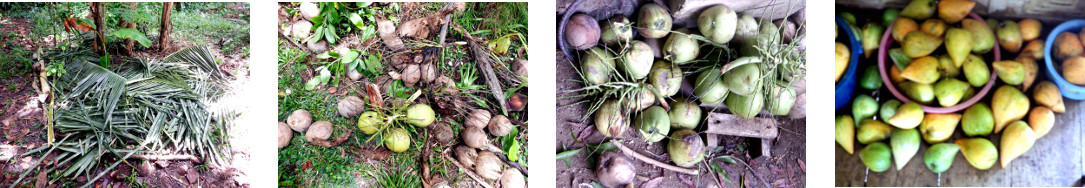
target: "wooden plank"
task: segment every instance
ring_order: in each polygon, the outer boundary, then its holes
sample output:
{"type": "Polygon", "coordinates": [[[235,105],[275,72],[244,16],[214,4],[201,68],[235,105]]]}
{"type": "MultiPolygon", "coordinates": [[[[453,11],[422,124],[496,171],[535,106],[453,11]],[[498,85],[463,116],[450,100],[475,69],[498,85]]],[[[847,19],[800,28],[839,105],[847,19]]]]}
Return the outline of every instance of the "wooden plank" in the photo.
{"type": "Polygon", "coordinates": [[[778,134],[776,123],[774,119],[766,118],[758,118],[758,117],[746,119],[741,117],[730,114],[718,113],[709,113],[708,117],[706,120],[708,127],[705,131],[706,133],[727,135],[745,137],[763,138],[770,139],[775,138],[778,134]]]}
{"type": "MultiPolygon", "coordinates": [[[[1006,169],[997,164],[989,170],[978,170],[971,166],[961,154],[956,155],[951,168],[939,176],[925,167],[921,156],[931,144],[923,143],[919,151],[901,170],[897,170],[895,165],[884,173],[870,172],[868,177],[866,169],[856,154],[849,154],[840,147],[835,145],[836,186],[901,186],[905,187],[918,186],[944,186],[1073,186],[1082,176],[1083,142],[1081,138],[1083,119],[1082,115],[1085,111],[1085,103],[1066,99],[1067,111],[1061,114],[1056,114],[1056,125],[1048,134],[1038,139],[1030,150],[1012,162],[1006,169]]],[[[985,137],[999,147],[1001,133],[985,137]]],[[[959,129],[949,141],[966,137],[959,129]]],[[[857,145],[854,152],[858,153],[863,146],[857,145]]]]}

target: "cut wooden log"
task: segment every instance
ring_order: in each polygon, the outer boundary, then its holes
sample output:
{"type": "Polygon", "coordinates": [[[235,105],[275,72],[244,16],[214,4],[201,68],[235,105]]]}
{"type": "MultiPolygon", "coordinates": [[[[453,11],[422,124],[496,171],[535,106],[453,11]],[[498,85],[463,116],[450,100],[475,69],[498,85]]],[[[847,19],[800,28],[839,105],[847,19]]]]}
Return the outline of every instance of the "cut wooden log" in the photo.
{"type": "Polygon", "coordinates": [[[708,117],[706,121],[707,125],[706,133],[714,134],[767,139],[772,139],[778,136],[777,126],[775,120],[770,118],[752,118],[746,119],[735,115],[722,113],[709,113],[708,117]]]}

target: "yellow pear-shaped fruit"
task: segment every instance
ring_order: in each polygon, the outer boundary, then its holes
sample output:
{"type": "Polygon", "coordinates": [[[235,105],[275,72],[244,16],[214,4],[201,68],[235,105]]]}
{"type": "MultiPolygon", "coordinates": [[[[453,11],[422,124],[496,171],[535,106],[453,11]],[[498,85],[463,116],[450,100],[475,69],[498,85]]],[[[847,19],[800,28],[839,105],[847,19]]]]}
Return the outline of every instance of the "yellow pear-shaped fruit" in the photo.
{"type": "Polygon", "coordinates": [[[1029,126],[1032,128],[1037,135],[1037,138],[1041,137],[1047,134],[1054,125],[1055,123],[1055,118],[1054,114],[1051,110],[1046,107],[1041,106],[1037,106],[1032,109],[1029,114],[1028,121],[1029,126]]]}
{"type": "Polygon", "coordinates": [[[950,56],[944,54],[939,56],[938,55],[939,65],[938,70],[944,78],[952,78],[957,77],[960,73],[960,66],[956,65],[950,57],[950,56]]]}
{"type": "Polygon", "coordinates": [[[1038,60],[1044,59],[1044,45],[1045,41],[1042,39],[1036,39],[1038,40],[1033,40],[1027,43],[1022,49],[1020,54],[1018,58],[1025,57],[1038,60]]]}
{"type": "Polygon", "coordinates": [[[1062,67],[1062,75],[1066,80],[1068,82],[1078,85],[1085,85],[1085,74],[1081,74],[1085,72],[1085,57],[1079,56],[1073,56],[1063,62],[1062,67]]]}
{"type": "Polygon", "coordinates": [[[1007,126],[1005,131],[1002,135],[1000,143],[1000,149],[1001,166],[1005,169],[1009,164],[1010,162],[1026,152],[1032,147],[1036,140],[1036,135],[1032,129],[1023,121],[1015,121],[1007,126]]]}
{"type": "Polygon", "coordinates": [[[1009,124],[1014,121],[1020,120],[1022,118],[1026,115],[1029,109],[1030,103],[1027,97],[1017,89],[1011,86],[1003,85],[997,89],[992,97],[992,101],[991,108],[993,112],[993,117],[995,121],[995,133],[998,133],[1009,124]]]}
{"type": "Polygon", "coordinates": [[[937,1],[933,0],[913,0],[900,12],[900,16],[912,18],[921,20],[926,19],[931,17],[935,14],[937,7],[937,1]]]}
{"type": "Polygon", "coordinates": [[[918,25],[916,21],[912,19],[904,17],[898,17],[894,24],[892,29],[891,34],[894,40],[899,42],[904,40],[905,36],[910,32],[918,30],[918,25]]]}
{"type": "Polygon", "coordinates": [[[1000,23],[996,32],[997,36],[999,40],[999,45],[1005,50],[1012,53],[1017,53],[1020,49],[1023,44],[1020,27],[1017,24],[1017,23],[1011,20],[1005,20],[1000,23]]]}
{"type": "Polygon", "coordinates": [[[1079,35],[1074,33],[1068,32],[1062,32],[1057,35],[1052,48],[1052,52],[1054,56],[1056,61],[1061,60],[1065,60],[1072,57],[1076,56],[1080,56],[1081,54],[1085,53],[1085,49],[1083,49],[1082,41],[1078,40],[1079,35]]]}
{"type": "Polygon", "coordinates": [[[846,151],[850,154],[853,154],[855,135],[855,128],[854,121],[850,115],[840,115],[836,117],[835,124],[835,139],[838,144],[846,151]]]}
{"type": "Polygon", "coordinates": [[[936,82],[940,76],[937,71],[939,66],[937,58],[929,56],[924,56],[915,59],[902,71],[901,76],[909,80],[919,83],[926,84],[930,84],[936,82]]]}
{"type": "Polygon", "coordinates": [[[926,114],[924,117],[922,122],[919,127],[920,132],[926,142],[931,143],[931,144],[944,142],[946,140],[951,136],[959,123],[962,116],[960,114],[952,113],[947,114],[926,114]]]}
{"type": "Polygon", "coordinates": [[[849,65],[850,61],[850,51],[847,46],[840,42],[836,42],[835,55],[835,66],[836,83],[840,80],[847,69],[849,65]]]}
{"type": "Polygon", "coordinates": [[[892,125],[898,128],[905,129],[912,129],[918,126],[923,120],[925,115],[921,107],[916,103],[912,102],[908,102],[903,104],[898,107],[896,113],[887,120],[892,125]]]}
{"type": "Polygon", "coordinates": [[[1025,41],[1031,41],[1039,37],[1040,33],[1042,30],[1042,24],[1038,20],[1029,18],[1028,19],[1024,19],[1018,22],[1018,26],[1020,27],[1022,38],[1025,41]]]}
{"type": "Polygon", "coordinates": [[[950,23],[955,23],[961,20],[970,13],[972,9],[976,3],[970,0],[941,0],[938,4],[937,12],[940,18],[950,23]]]}
{"type": "Polygon", "coordinates": [[[860,123],[858,132],[856,133],[856,137],[860,144],[868,144],[874,142],[883,140],[888,138],[893,128],[880,121],[872,119],[863,119],[860,123]]]}
{"type": "Polygon", "coordinates": [[[1060,90],[1056,85],[1049,81],[1042,81],[1037,84],[1033,92],[1033,96],[1036,103],[1040,105],[1048,108],[1055,112],[1060,113],[1065,113],[1065,106],[1063,102],[1063,98],[1060,90]]]}
{"type": "Polygon", "coordinates": [[[903,50],[906,55],[912,58],[916,58],[928,55],[933,52],[941,46],[944,40],[941,37],[933,35],[920,31],[913,31],[906,34],[906,35],[903,41],[903,50]]]}
{"type": "Polygon", "coordinates": [[[967,30],[959,28],[951,28],[946,31],[945,38],[945,44],[947,52],[955,64],[963,64],[963,63],[969,54],[972,48],[972,34],[967,31],[967,30]]]}
{"type": "Polygon", "coordinates": [[[961,147],[960,152],[972,166],[980,170],[986,170],[992,167],[998,160],[998,152],[994,144],[985,138],[971,138],[954,140],[956,141],[953,142],[961,147]]]}

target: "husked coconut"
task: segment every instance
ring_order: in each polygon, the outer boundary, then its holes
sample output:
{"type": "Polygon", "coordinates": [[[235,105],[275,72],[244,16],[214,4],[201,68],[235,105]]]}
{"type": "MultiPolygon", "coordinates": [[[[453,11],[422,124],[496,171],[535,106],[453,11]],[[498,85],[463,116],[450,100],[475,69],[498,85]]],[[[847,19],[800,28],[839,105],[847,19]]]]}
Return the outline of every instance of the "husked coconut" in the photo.
{"type": "Polygon", "coordinates": [[[299,20],[289,27],[291,27],[290,35],[302,40],[307,39],[310,35],[311,29],[314,25],[312,23],[306,20],[299,20]]]}
{"type": "Polygon", "coordinates": [[[433,63],[428,63],[421,66],[421,74],[422,72],[421,78],[421,82],[424,83],[432,83],[436,78],[437,72],[436,74],[436,69],[437,69],[433,63]]]}
{"type": "Polygon", "coordinates": [[[313,123],[311,127],[305,132],[305,139],[309,142],[314,142],[318,140],[326,140],[331,137],[332,131],[332,124],[327,121],[319,121],[314,123],[313,123]]]}
{"type": "Polygon", "coordinates": [[[340,115],[347,117],[355,117],[364,112],[365,106],[365,102],[357,96],[349,96],[340,100],[338,103],[338,111],[340,115]]]}
{"type": "Polygon", "coordinates": [[[462,145],[457,145],[455,148],[455,153],[458,161],[466,168],[473,169],[476,160],[478,155],[475,149],[468,146],[462,145]]]}
{"type": "Polygon", "coordinates": [[[618,151],[609,151],[601,155],[598,161],[595,170],[597,176],[600,184],[607,187],[622,187],[633,182],[636,176],[635,166],[628,157],[618,151]]]}
{"type": "Polygon", "coordinates": [[[402,75],[401,79],[405,85],[409,87],[412,87],[421,80],[421,71],[419,65],[415,64],[408,64],[402,71],[402,75]]]}
{"type": "Polygon", "coordinates": [[[288,145],[290,141],[292,138],[293,132],[289,126],[285,123],[281,122],[278,122],[278,148],[282,148],[288,145]]]}
{"type": "Polygon", "coordinates": [[[310,19],[314,17],[319,16],[320,11],[318,6],[314,3],[310,2],[302,2],[299,7],[301,15],[306,19],[310,19]]]}
{"type": "Polygon", "coordinates": [[[526,183],[524,178],[522,174],[518,170],[509,168],[503,171],[501,177],[499,181],[502,188],[522,188],[526,187],[526,183]]]}
{"type": "Polygon", "coordinates": [[[491,114],[489,111],[481,109],[475,109],[469,114],[465,123],[468,127],[483,128],[485,128],[489,122],[491,118],[491,114]]]}
{"type": "Polygon", "coordinates": [[[480,151],[477,156],[475,170],[477,174],[488,181],[493,181],[498,179],[501,175],[501,169],[503,164],[497,156],[491,152],[487,151],[480,151]]]}
{"type": "Polygon", "coordinates": [[[488,139],[485,133],[481,129],[474,127],[469,127],[464,130],[461,134],[463,136],[463,140],[465,144],[473,148],[485,148],[488,144],[488,139]]]}
{"type": "Polygon", "coordinates": [[[301,109],[293,111],[289,117],[288,115],[286,122],[291,129],[295,131],[304,133],[311,126],[312,120],[311,114],[308,111],[301,109]]]}
{"type": "Polygon", "coordinates": [[[492,135],[497,136],[504,136],[509,134],[511,130],[512,125],[507,117],[503,115],[499,115],[492,117],[488,125],[488,129],[492,135]]]}
{"type": "Polygon", "coordinates": [[[516,74],[522,77],[528,77],[528,60],[524,59],[519,59],[515,61],[514,61],[512,66],[514,69],[516,74]]]}

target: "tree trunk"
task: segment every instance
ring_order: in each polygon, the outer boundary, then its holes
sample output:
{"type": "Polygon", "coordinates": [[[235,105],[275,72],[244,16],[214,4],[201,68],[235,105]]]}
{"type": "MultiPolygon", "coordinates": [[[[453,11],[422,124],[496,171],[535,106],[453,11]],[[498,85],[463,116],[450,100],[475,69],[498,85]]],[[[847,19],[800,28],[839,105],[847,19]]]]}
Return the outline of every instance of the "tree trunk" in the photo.
{"type": "Polygon", "coordinates": [[[170,45],[170,40],[169,36],[172,31],[171,12],[171,10],[175,3],[169,2],[164,3],[160,20],[159,49],[163,51],[169,50],[170,45]]]}
{"type": "Polygon", "coordinates": [[[105,24],[102,16],[103,2],[91,2],[90,5],[92,19],[93,19],[95,23],[95,27],[97,38],[95,42],[95,50],[97,50],[100,55],[106,55],[105,42],[105,37],[104,32],[105,24]]]}
{"type": "MultiPolygon", "coordinates": [[[[127,55],[131,55],[135,52],[133,52],[134,45],[136,41],[131,39],[125,39],[125,54],[127,55]]],[[[125,20],[121,22],[123,27],[128,28],[134,29],[136,28],[136,24],[134,21],[130,20],[125,20]]],[[[136,2],[129,2],[128,5],[129,5],[128,9],[134,12],[137,10],[135,10],[138,5],[136,2]]]]}

